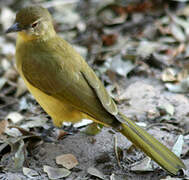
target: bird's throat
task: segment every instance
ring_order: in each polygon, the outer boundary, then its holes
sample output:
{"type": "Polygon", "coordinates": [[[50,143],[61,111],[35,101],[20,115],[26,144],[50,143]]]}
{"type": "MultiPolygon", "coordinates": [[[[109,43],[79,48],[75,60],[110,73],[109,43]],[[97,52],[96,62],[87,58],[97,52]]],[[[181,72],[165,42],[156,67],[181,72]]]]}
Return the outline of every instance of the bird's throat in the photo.
{"type": "Polygon", "coordinates": [[[22,31],[18,33],[19,38],[23,40],[21,41],[28,41],[35,40],[39,38],[39,36],[34,35],[30,35],[23,31],[22,31]]]}
{"type": "Polygon", "coordinates": [[[18,32],[19,39],[20,39],[25,42],[26,42],[34,40],[45,41],[55,36],[56,36],[56,31],[55,33],[54,29],[52,30],[44,31],[44,33],[38,34],[34,35],[36,34],[28,34],[28,33],[24,31],[18,32]]]}

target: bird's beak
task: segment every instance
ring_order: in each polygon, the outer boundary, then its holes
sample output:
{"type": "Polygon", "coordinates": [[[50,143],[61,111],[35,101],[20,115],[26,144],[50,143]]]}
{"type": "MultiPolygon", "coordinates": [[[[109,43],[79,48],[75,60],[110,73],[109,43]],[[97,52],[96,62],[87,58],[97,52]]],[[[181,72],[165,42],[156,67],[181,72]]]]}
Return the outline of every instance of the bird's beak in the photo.
{"type": "Polygon", "coordinates": [[[9,28],[4,32],[6,33],[17,32],[22,30],[22,29],[19,25],[19,23],[16,23],[14,24],[9,28]]]}

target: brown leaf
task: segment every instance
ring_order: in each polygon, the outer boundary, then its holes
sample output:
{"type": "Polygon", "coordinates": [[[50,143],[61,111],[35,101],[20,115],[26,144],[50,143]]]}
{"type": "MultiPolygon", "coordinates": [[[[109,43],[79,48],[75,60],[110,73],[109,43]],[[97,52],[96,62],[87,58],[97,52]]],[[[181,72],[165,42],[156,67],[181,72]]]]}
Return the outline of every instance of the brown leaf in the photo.
{"type": "Polygon", "coordinates": [[[117,34],[106,34],[102,35],[102,41],[104,46],[110,46],[115,44],[117,40],[117,36],[118,38],[117,34]]]}
{"type": "Polygon", "coordinates": [[[78,165],[78,162],[75,156],[71,154],[62,154],[64,155],[57,156],[56,159],[56,163],[63,166],[68,169],[71,169],[77,165],[78,165]]]}
{"type": "Polygon", "coordinates": [[[7,120],[4,120],[0,121],[0,134],[1,136],[4,132],[8,124],[8,121],[7,120]]]}

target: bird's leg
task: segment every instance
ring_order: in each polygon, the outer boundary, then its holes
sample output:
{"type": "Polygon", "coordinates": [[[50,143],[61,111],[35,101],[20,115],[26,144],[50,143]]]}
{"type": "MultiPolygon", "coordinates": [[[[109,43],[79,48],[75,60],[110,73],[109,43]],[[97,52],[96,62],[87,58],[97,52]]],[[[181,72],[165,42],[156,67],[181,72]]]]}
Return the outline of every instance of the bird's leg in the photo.
{"type": "Polygon", "coordinates": [[[77,133],[79,131],[78,128],[74,127],[72,123],[71,125],[67,126],[62,126],[64,127],[60,128],[66,132],[66,134],[70,135],[74,133],[77,133]]]}

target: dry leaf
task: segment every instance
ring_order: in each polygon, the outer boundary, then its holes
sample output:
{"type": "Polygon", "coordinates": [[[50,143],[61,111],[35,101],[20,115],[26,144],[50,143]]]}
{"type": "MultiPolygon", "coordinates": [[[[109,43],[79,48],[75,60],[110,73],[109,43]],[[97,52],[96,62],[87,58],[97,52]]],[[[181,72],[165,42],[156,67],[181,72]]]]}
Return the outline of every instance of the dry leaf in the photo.
{"type": "Polygon", "coordinates": [[[20,170],[23,166],[25,159],[25,148],[24,144],[25,145],[23,140],[21,140],[17,143],[19,143],[19,146],[15,146],[17,145],[14,146],[18,148],[13,158],[14,162],[14,164],[13,169],[16,170],[20,170]]]}
{"type": "Polygon", "coordinates": [[[99,178],[104,180],[105,178],[104,174],[97,169],[93,167],[89,167],[87,170],[87,172],[91,175],[99,178]]]}
{"type": "Polygon", "coordinates": [[[128,180],[128,178],[129,180],[128,175],[124,174],[126,175],[121,175],[113,174],[110,176],[110,180],[128,180]]]}
{"type": "Polygon", "coordinates": [[[177,80],[176,75],[176,71],[175,70],[171,68],[169,68],[165,69],[162,73],[162,74],[161,78],[163,82],[175,82],[177,80]]]}
{"type": "Polygon", "coordinates": [[[174,152],[179,158],[182,153],[182,148],[184,143],[184,139],[183,135],[179,135],[178,139],[177,140],[172,149],[173,153],[174,152]]]}
{"type": "Polygon", "coordinates": [[[4,77],[8,79],[8,80],[15,81],[18,75],[18,73],[14,68],[10,68],[5,72],[4,77]]]}
{"type": "Polygon", "coordinates": [[[2,77],[1,79],[0,77],[0,91],[6,83],[7,81],[7,79],[2,77]]]}
{"type": "Polygon", "coordinates": [[[24,118],[20,113],[16,112],[13,112],[9,113],[5,119],[7,120],[11,120],[14,124],[21,122],[24,118]]]}
{"type": "Polygon", "coordinates": [[[64,168],[55,168],[45,165],[43,167],[44,172],[45,172],[47,173],[49,178],[52,179],[58,179],[69,176],[71,172],[68,170],[64,168]]]}
{"type": "Polygon", "coordinates": [[[23,174],[29,178],[32,178],[30,179],[34,178],[34,177],[39,175],[38,172],[32,169],[26,167],[22,167],[24,168],[21,170],[23,170],[23,174]]]}
{"type": "Polygon", "coordinates": [[[177,40],[180,42],[184,42],[186,39],[186,35],[179,25],[175,24],[172,24],[171,23],[170,28],[172,34],[175,38],[177,40]]]}
{"type": "Polygon", "coordinates": [[[7,120],[3,120],[1,121],[0,122],[0,135],[2,135],[5,131],[5,130],[8,125],[8,121],[7,120]]]}
{"type": "Polygon", "coordinates": [[[22,78],[19,77],[17,83],[17,90],[15,96],[16,97],[18,97],[25,93],[27,90],[26,86],[22,78]]]}
{"type": "Polygon", "coordinates": [[[13,137],[17,137],[22,136],[21,132],[16,128],[6,128],[5,131],[6,134],[13,137]]]}
{"type": "Polygon", "coordinates": [[[167,83],[165,85],[167,89],[171,92],[178,93],[188,93],[189,91],[189,77],[183,80],[179,83],[175,84],[167,83]]]}
{"type": "Polygon", "coordinates": [[[46,126],[46,122],[49,120],[45,117],[41,116],[34,116],[36,117],[31,117],[24,122],[20,127],[26,129],[37,127],[45,127],[46,126]]]}
{"type": "Polygon", "coordinates": [[[173,116],[175,111],[174,106],[173,105],[169,103],[166,103],[157,108],[159,109],[159,110],[164,112],[164,114],[169,114],[167,115],[173,116]]]}
{"type": "Polygon", "coordinates": [[[78,165],[78,162],[75,156],[71,154],[62,154],[64,155],[57,156],[56,159],[56,163],[63,166],[68,169],[71,169],[77,165],[78,165]]]}
{"type": "Polygon", "coordinates": [[[110,46],[115,44],[117,40],[117,34],[103,34],[102,37],[103,45],[106,46],[110,46]]]}
{"type": "Polygon", "coordinates": [[[136,66],[129,60],[123,60],[121,56],[122,55],[116,55],[118,56],[114,56],[112,59],[111,66],[111,70],[122,76],[127,76],[127,74],[136,66]]]}
{"type": "Polygon", "coordinates": [[[137,163],[137,164],[132,167],[131,170],[134,171],[138,172],[141,171],[139,172],[143,171],[142,172],[146,171],[144,172],[149,171],[153,171],[152,165],[151,162],[151,158],[147,157],[145,158],[137,163]]]}

